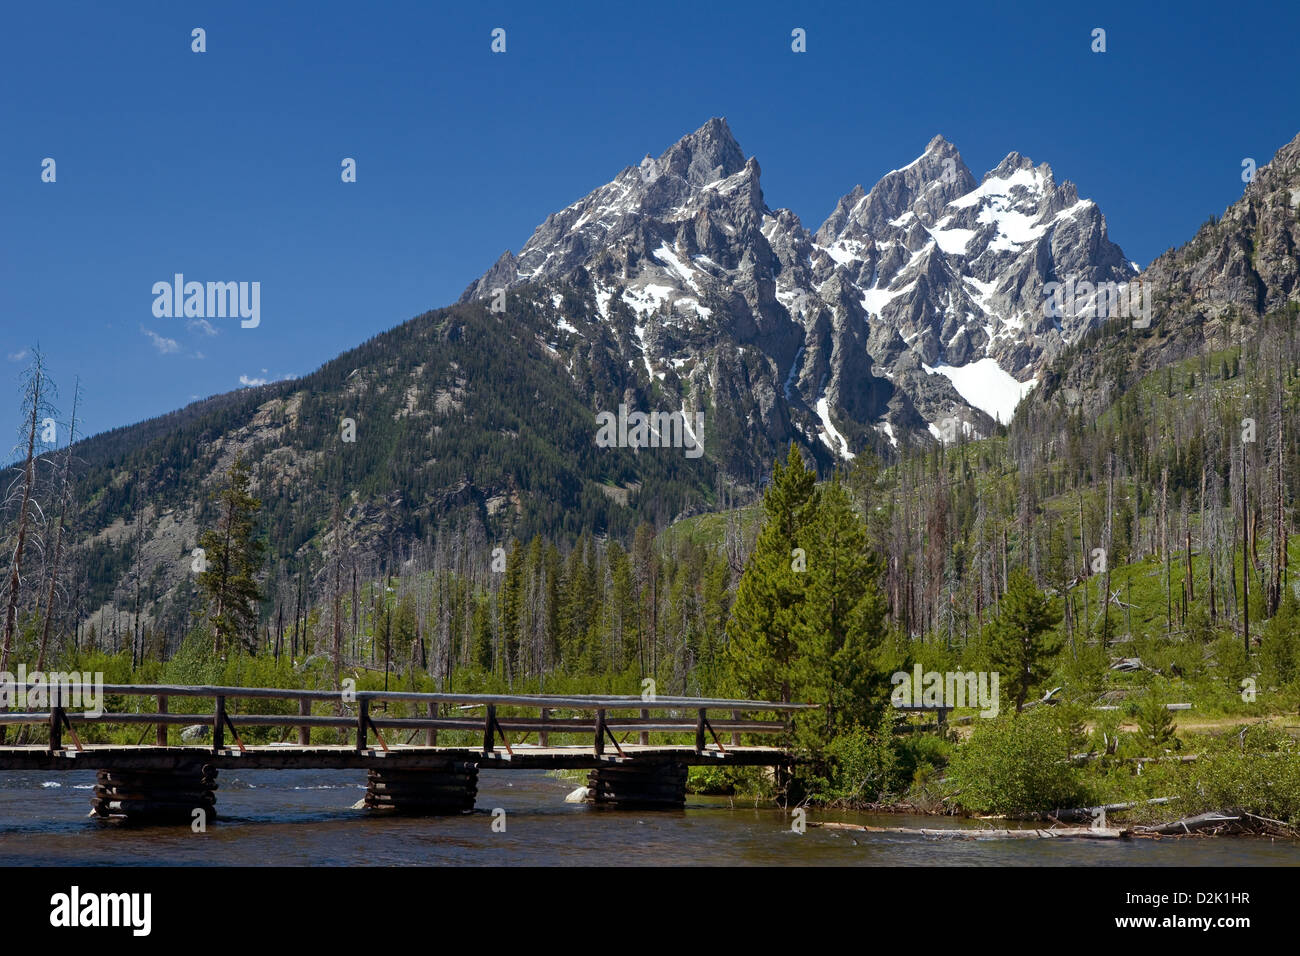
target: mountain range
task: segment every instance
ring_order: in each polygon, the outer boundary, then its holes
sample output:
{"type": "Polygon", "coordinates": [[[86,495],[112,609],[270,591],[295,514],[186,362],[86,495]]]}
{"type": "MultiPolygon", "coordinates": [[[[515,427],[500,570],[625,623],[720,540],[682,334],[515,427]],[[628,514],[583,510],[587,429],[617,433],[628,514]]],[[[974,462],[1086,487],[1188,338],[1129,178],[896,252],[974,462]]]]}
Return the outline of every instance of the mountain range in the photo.
{"type": "Polygon", "coordinates": [[[556,346],[568,354],[591,349],[594,329],[610,330],[618,348],[601,360],[644,370],[644,381],[677,407],[702,410],[724,430],[734,424],[754,440],[741,449],[724,434],[719,462],[734,473],[753,473],[791,438],[821,449],[829,459],[850,459],[868,446],[887,454],[891,448],[943,439],[940,423],[956,418],[967,434],[987,435],[1010,415],[1043,369],[1099,320],[1090,313],[1050,316],[1043,289],[1052,282],[1129,283],[1139,271],[1108,237],[1104,215],[1067,180],[1058,184],[1050,167],[1012,152],[977,182],[952,143],[936,135],[920,156],[866,190],[857,185],[839,200],[827,220],[811,233],[791,211],[766,205],[756,158],[746,158],[723,119],[714,118],[663,153],[622,170],[613,180],[543,221],[517,254],[508,251],[462,295],[462,302],[486,299],[496,290],[528,286],[544,301],[569,292],[577,307],[556,316],[556,346]]]}
{"type": "Polygon", "coordinates": [[[418,316],[336,358],[310,375],[211,398],[162,417],[85,439],[73,448],[79,579],[66,586],[83,621],[140,605],[142,616],[182,626],[195,595],[189,555],[215,514],[210,494],[237,453],[250,461],[268,538],[272,579],[309,569],[319,591],[336,548],[331,524],[337,503],[346,549],[369,567],[395,567],[449,529],[475,549],[541,533],[568,542],[585,533],[625,539],[642,520],[660,526],[752,495],[793,440],[826,472],[857,457],[892,459],[954,440],[989,435],[1010,422],[1017,403],[1094,416],[1149,371],[1228,342],[1255,318],[1300,307],[1300,137],[1281,149],[1228,210],[1141,273],[1109,238],[1103,212],[1072,185],[1014,151],[977,181],[952,143],[936,135],[917,158],[867,189],[852,187],[815,232],[764,200],[757,159],[746,158],[723,119],[712,119],[656,157],[648,157],[543,221],[517,252],[506,252],[451,305],[418,316]],[[596,447],[597,415],[620,408],[704,416],[701,458],[668,448],[596,447]],[[1094,308],[1053,312],[1044,306],[1051,283],[1135,283],[1155,288],[1150,326],[1110,322],[1094,308]],[[354,422],[356,442],[340,440],[342,420],[354,422]]]}

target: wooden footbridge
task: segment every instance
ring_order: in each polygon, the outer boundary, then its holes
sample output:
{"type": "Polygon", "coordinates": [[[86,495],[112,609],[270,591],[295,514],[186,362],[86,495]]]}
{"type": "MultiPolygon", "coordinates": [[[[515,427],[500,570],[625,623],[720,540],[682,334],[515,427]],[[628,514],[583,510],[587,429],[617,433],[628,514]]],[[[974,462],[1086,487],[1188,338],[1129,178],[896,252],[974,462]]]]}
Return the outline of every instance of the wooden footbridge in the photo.
{"type": "Polygon", "coordinates": [[[788,749],[742,743],[742,736],[784,734],[795,714],[816,705],[681,697],[491,695],[159,685],[63,686],[60,701],[79,700],[78,690],[124,701],[117,712],[73,711],[57,704],[42,712],[0,712],[0,725],[24,725],[40,742],[0,747],[0,771],[98,771],[91,812],[100,818],[189,823],[200,809],[206,820],[214,818],[218,771],[225,769],[318,769],[367,771],[366,809],[435,815],[473,810],[479,770],[589,769],[589,800],[597,804],[651,809],[683,806],[688,766],[782,766],[794,762],[788,749]],[[83,743],[78,726],[90,737],[105,736],[99,728],[145,725],[138,744],[83,743]],[[335,743],[312,744],[312,731],[335,738],[335,743]]]}

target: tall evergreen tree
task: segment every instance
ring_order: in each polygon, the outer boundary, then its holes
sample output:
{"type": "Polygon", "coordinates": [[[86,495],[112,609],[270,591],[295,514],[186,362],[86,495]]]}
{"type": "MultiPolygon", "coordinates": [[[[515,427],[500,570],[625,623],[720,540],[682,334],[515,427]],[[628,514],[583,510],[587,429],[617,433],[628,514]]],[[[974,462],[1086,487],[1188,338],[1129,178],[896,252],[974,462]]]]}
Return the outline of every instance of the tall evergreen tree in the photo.
{"type": "Polygon", "coordinates": [[[1001,614],[988,625],[991,664],[999,673],[1000,686],[1010,693],[1015,701],[1017,714],[1021,712],[1030,692],[1048,673],[1051,659],[1059,648],[1059,639],[1052,633],[1060,617],[1051,600],[1041,592],[1024,569],[1017,569],[1009,575],[1007,591],[1001,602],[1001,614]]]}
{"type": "Polygon", "coordinates": [[[878,585],[884,567],[879,558],[869,552],[865,523],[854,510],[845,489],[836,478],[820,490],[815,515],[808,527],[807,569],[803,599],[797,609],[793,630],[798,656],[795,666],[797,698],[802,701],[822,704],[823,711],[800,722],[800,741],[815,752],[832,739],[856,727],[874,728],[885,706],[887,681],[877,671],[875,657],[885,637],[886,604],[878,585]]]}
{"type": "Polygon", "coordinates": [[[794,683],[793,665],[796,653],[795,628],[799,605],[804,596],[806,568],[805,531],[816,510],[816,472],[806,467],[797,446],[791,443],[785,466],[775,462],[773,477],[763,499],[764,523],[754,550],[740,580],[727,628],[729,669],[733,692],[757,699],[791,700],[794,683]]]}
{"type": "Polygon", "coordinates": [[[264,545],[256,536],[256,518],[262,502],[250,493],[250,473],[242,458],[238,455],[227,471],[225,483],[214,495],[219,511],[218,526],[205,532],[199,540],[207,565],[198,578],[205,600],[216,653],[220,655],[225,647],[242,639],[250,650],[254,649],[261,594],[256,578],[262,567],[264,545]]]}
{"type": "Polygon", "coordinates": [[[508,686],[513,686],[514,669],[517,661],[523,609],[525,572],[523,547],[518,540],[512,540],[507,559],[503,584],[498,594],[501,643],[501,664],[503,671],[502,675],[508,686]]]}

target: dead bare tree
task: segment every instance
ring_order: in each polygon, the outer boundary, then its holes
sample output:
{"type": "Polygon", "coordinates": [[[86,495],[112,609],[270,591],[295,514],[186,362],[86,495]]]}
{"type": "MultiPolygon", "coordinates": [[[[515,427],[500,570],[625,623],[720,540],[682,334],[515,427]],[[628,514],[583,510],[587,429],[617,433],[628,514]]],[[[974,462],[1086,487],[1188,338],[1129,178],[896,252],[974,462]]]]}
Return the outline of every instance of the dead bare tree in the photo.
{"type": "Polygon", "coordinates": [[[42,625],[42,630],[36,666],[37,670],[43,670],[50,634],[53,611],[53,605],[62,554],[63,534],[71,498],[70,468],[72,457],[72,448],[76,441],[77,411],[81,393],[79,379],[74,389],[68,441],[63,457],[60,478],[60,509],[54,539],[53,555],[42,625]]]}
{"type": "MultiPolygon", "coordinates": [[[[0,643],[0,671],[7,672],[15,634],[22,581],[23,558],[32,528],[40,529],[44,522],[44,514],[34,497],[38,457],[36,453],[38,424],[53,411],[48,402],[48,393],[53,390],[45,369],[44,357],[38,348],[34,348],[31,364],[24,374],[22,411],[25,424],[22,434],[26,449],[19,471],[6,496],[6,503],[16,497],[19,502],[15,540],[9,572],[3,639],[0,643]]],[[[0,744],[5,740],[7,728],[0,724],[0,744]]]]}
{"type": "Polygon", "coordinates": [[[16,627],[22,580],[22,571],[24,555],[33,527],[43,524],[44,515],[34,496],[38,460],[37,449],[38,426],[53,410],[48,403],[48,393],[53,390],[47,374],[43,355],[38,348],[33,350],[33,361],[24,374],[22,409],[25,424],[21,433],[26,449],[18,476],[11,487],[9,498],[16,495],[19,501],[15,542],[10,564],[3,640],[0,644],[0,672],[8,670],[16,627]]]}

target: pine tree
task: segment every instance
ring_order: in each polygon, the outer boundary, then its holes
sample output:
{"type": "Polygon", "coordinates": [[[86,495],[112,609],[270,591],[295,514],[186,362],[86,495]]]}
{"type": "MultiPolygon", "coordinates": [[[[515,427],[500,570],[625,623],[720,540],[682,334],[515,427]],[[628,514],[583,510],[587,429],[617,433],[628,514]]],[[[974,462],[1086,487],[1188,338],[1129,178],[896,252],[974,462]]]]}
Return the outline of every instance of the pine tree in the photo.
{"type": "Polygon", "coordinates": [[[224,647],[243,638],[250,651],[255,645],[251,639],[256,632],[261,596],[256,577],[261,570],[264,546],[255,536],[256,517],[262,502],[249,493],[250,473],[241,456],[236,458],[228,470],[225,485],[214,495],[221,513],[217,527],[204,533],[199,540],[207,564],[199,579],[213,635],[215,652],[220,655],[224,647]]]}
{"type": "Polygon", "coordinates": [[[643,676],[651,671],[651,648],[657,644],[658,611],[659,563],[654,546],[654,527],[643,521],[635,531],[632,553],[633,566],[641,610],[638,616],[638,658],[639,670],[643,676]]]}
{"type": "Polygon", "coordinates": [[[609,623],[612,669],[617,671],[625,669],[636,660],[637,649],[636,632],[637,601],[632,564],[626,552],[615,542],[610,545],[609,558],[611,581],[611,591],[609,601],[609,623]]]}
{"type": "Polygon", "coordinates": [[[1168,745],[1177,743],[1175,722],[1162,697],[1154,693],[1148,693],[1138,705],[1137,721],[1141,739],[1150,746],[1151,751],[1157,753],[1168,745]]]}
{"type": "Polygon", "coordinates": [[[807,568],[803,598],[796,611],[794,633],[797,650],[795,694],[800,701],[820,703],[824,711],[800,723],[800,741],[817,753],[830,740],[857,727],[874,728],[887,700],[880,689],[888,684],[876,673],[875,656],[884,639],[886,606],[878,585],[884,567],[878,557],[869,552],[865,524],[853,508],[845,488],[835,479],[820,491],[815,515],[808,527],[807,568]]]}
{"type": "Polygon", "coordinates": [[[493,642],[491,612],[489,601],[486,597],[480,596],[473,600],[471,632],[471,644],[473,655],[473,663],[482,670],[490,673],[493,667],[493,642]]]}
{"type": "Polygon", "coordinates": [[[523,547],[518,540],[512,540],[507,557],[504,581],[498,594],[503,676],[508,687],[512,687],[515,667],[517,659],[524,595],[523,591],[525,574],[523,547]]]}
{"type": "Polygon", "coordinates": [[[730,677],[735,692],[751,698],[791,701],[795,677],[792,670],[796,654],[795,624],[805,588],[806,558],[797,551],[807,543],[804,532],[815,513],[817,496],[815,472],[805,466],[797,446],[791,442],[786,465],[775,463],[773,476],[763,500],[764,522],[757,543],[740,581],[727,628],[730,677]]]}
{"type": "Polygon", "coordinates": [[[1021,712],[1031,690],[1046,675],[1048,663],[1059,648],[1059,639],[1051,632],[1061,617],[1049,598],[1041,592],[1023,569],[1016,569],[1009,577],[1007,591],[1002,600],[1000,615],[988,625],[991,664],[1000,676],[1000,685],[1014,697],[1017,713],[1021,712]]]}

